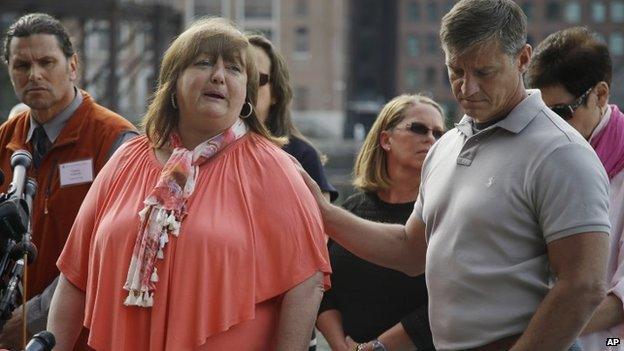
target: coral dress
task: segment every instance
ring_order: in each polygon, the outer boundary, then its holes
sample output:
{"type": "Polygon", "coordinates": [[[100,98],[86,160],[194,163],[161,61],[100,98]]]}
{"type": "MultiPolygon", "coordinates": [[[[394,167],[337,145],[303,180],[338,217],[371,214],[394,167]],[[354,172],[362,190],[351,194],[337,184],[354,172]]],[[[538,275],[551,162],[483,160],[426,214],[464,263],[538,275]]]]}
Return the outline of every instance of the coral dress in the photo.
{"type": "Polygon", "coordinates": [[[63,252],[58,261],[58,267],[68,280],[86,294],[84,325],[90,329],[89,345],[97,350],[272,350],[275,344],[277,323],[283,294],[319,271],[324,272],[324,284],[328,289],[330,269],[321,216],[315,201],[286,153],[251,131],[200,166],[195,190],[187,202],[188,215],[182,223],[179,237],[172,238],[165,249],[164,260],[157,261],[158,276],[153,307],[149,308],[123,305],[127,292],[123,288],[140,223],[138,213],[146,196],[154,188],[162,169],[146,137],[135,138],[122,147],[101,171],[84,201],[63,252]]]}

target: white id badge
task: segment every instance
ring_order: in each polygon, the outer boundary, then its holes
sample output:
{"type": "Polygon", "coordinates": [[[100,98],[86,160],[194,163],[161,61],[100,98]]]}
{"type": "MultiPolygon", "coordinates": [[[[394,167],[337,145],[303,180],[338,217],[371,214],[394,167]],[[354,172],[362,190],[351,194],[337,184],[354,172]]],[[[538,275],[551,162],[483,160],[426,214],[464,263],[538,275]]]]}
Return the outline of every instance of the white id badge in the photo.
{"type": "Polygon", "coordinates": [[[92,182],[93,180],[93,159],[86,159],[88,160],[83,160],[59,164],[60,183],[61,187],[92,182]]]}

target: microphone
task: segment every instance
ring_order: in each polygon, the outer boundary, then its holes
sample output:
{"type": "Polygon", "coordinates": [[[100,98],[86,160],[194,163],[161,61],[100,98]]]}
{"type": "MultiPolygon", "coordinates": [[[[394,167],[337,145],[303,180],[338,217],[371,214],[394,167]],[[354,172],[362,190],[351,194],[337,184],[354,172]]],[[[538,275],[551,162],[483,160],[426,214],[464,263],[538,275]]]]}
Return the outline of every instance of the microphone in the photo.
{"type": "Polygon", "coordinates": [[[15,260],[23,258],[24,252],[27,256],[27,264],[29,265],[35,261],[38,255],[38,251],[36,247],[32,242],[30,233],[25,233],[21,241],[11,248],[10,257],[15,260]]]}
{"type": "MultiPolygon", "coordinates": [[[[22,239],[19,243],[14,249],[19,252],[27,254],[27,264],[31,264],[36,260],[38,253],[36,246],[32,243],[31,238],[31,234],[32,230],[29,222],[28,227],[28,231],[24,234],[22,239]]],[[[24,193],[25,202],[27,205],[28,213],[32,213],[32,202],[34,197],[37,190],[37,184],[34,179],[29,177],[26,182],[24,193]]]]}
{"type": "Polygon", "coordinates": [[[26,181],[24,193],[24,198],[26,202],[29,214],[32,213],[32,203],[37,190],[37,183],[34,179],[29,177],[26,181]]]}
{"type": "Polygon", "coordinates": [[[50,351],[54,348],[55,344],[55,338],[53,334],[47,331],[43,331],[34,335],[34,336],[27,345],[23,351],[50,351]]]}
{"type": "Polygon", "coordinates": [[[32,162],[32,156],[28,151],[24,150],[16,150],[11,157],[11,166],[13,169],[13,177],[9,193],[15,194],[18,198],[22,198],[22,195],[25,184],[26,171],[30,166],[32,162]]]}

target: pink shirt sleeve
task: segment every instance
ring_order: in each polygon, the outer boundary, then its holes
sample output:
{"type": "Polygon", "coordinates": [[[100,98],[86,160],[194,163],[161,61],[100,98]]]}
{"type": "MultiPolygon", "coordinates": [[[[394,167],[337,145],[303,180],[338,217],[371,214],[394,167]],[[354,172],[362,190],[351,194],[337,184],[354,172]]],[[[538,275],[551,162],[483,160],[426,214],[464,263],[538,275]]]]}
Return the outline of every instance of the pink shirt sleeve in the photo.
{"type": "Polygon", "coordinates": [[[322,219],[318,205],[291,160],[280,150],[276,150],[275,159],[262,162],[263,169],[259,178],[253,180],[254,183],[245,184],[246,192],[253,195],[247,197],[250,201],[249,206],[255,226],[256,271],[260,273],[256,278],[256,301],[260,302],[286,292],[319,271],[324,273],[324,287],[329,290],[330,284],[329,276],[331,272],[322,219]]]}

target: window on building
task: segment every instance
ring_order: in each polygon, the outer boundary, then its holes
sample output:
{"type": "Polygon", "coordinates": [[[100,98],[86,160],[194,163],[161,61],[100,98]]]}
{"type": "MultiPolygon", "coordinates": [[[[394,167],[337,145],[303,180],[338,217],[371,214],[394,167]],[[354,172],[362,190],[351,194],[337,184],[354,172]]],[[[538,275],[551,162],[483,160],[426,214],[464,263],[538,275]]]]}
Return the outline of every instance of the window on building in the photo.
{"type": "Polygon", "coordinates": [[[433,34],[429,34],[428,36],[427,34],[427,39],[426,44],[428,54],[429,53],[437,54],[439,49],[437,36],[433,34]]]}
{"type": "Polygon", "coordinates": [[[295,52],[299,54],[307,54],[309,51],[309,33],[307,28],[305,27],[298,27],[297,29],[296,27],[295,40],[295,52]]]}
{"type": "Polygon", "coordinates": [[[420,6],[419,2],[415,1],[410,1],[407,6],[408,20],[414,22],[416,22],[420,20],[420,6]]]}
{"type": "Polygon", "coordinates": [[[592,20],[595,22],[604,22],[606,18],[606,6],[601,2],[594,2],[591,4],[591,8],[592,20]]]}
{"type": "Polygon", "coordinates": [[[427,86],[435,86],[437,77],[436,76],[437,71],[435,67],[430,66],[426,68],[425,77],[425,81],[427,86]]]}
{"type": "Polygon", "coordinates": [[[407,52],[408,56],[413,57],[417,57],[420,53],[420,45],[418,37],[415,35],[408,35],[407,40],[406,49],[407,47],[407,52]]]}
{"type": "Polygon", "coordinates": [[[577,23],[581,21],[581,5],[577,2],[568,2],[565,6],[564,14],[565,20],[569,23],[577,23]]]}
{"type": "Polygon", "coordinates": [[[561,16],[561,7],[559,2],[551,1],[547,3],[546,8],[546,18],[550,20],[559,20],[561,16]]]}
{"type": "Polygon", "coordinates": [[[294,101],[295,109],[299,111],[305,111],[309,109],[309,91],[308,87],[300,86],[295,88],[294,95],[293,97],[294,101]]]}
{"type": "Polygon", "coordinates": [[[296,3],[295,9],[295,13],[296,15],[301,17],[309,15],[308,14],[308,0],[297,0],[296,3]]]}
{"type": "Polygon", "coordinates": [[[623,56],[624,54],[624,35],[621,33],[616,32],[611,34],[609,42],[609,47],[610,51],[613,56],[623,56]]]}
{"type": "Polygon", "coordinates": [[[437,5],[435,1],[428,1],[426,7],[427,17],[430,22],[438,22],[439,20],[439,16],[437,10],[437,5]]]}
{"type": "Polygon", "coordinates": [[[611,4],[611,18],[614,23],[623,23],[624,21],[624,1],[613,1],[611,4]]]}
{"type": "Polygon", "coordinates": [[[244,6],[244,12],[246,18],[264,18],[264,19],[272,17],[272,0],[246,0],[244,6]]]}
{"type": "Polygon", "coordinates": [[[522,4],[521,7],[523,11],[530,21],[533,17],[533,4],[529,2],[526,2],[522,4]]]}
{"type": "Polygon", "coordinates": [[[111,48],[109,42],[110,36],[108,30],[108,23],[103,21],[90,21],[87,28],[87,32],[88,34],[85,39],[86,43],[85,44],[89,51],[107,51],[111,48]]]}
{"type": "Polygon", "coordinates": [[[421,86],[420,72],[418,68],[409,68],[406,73],[405,80],[405,88],[408,90],[416,90],[421,86]]]}

